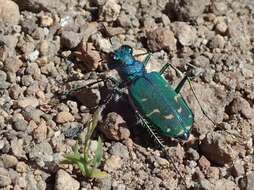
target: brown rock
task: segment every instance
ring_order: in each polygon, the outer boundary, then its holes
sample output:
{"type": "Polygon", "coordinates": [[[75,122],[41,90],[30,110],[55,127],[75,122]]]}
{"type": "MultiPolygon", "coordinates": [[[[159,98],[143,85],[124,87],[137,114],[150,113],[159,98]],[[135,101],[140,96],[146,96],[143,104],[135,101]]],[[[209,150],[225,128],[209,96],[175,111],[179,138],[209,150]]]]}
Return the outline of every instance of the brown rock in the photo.
{"type": "Polygon", "coordinates": [[[166,28],[158,28],[154,30],[149,32],[148,33],[147,35],[148,41],[147,41],[149,49],[153,51],[162,50],[160,49],[165,49],[169,51],[173,51],[176,50],[176,40],[174,36],[174,34],[170,29],[166,28]]]}
{"type": "Polygon", "coordinates": [[[31,97],[26,97],[22,98],[17,101],[17,105],[22,108],[24,108],[28,106],[37,107],[39,104],[39,102],[37,98],[30,96],[31,97]]]}
{"type": "Polygon", "coordinates": [[[254,109],[252,108],[251,107],[248,101],[243,98],[239,96],[235,98],[232,102],[229,107],[231,112],[231,113],[235,114],[236,113],[241,113],[244,117],[248,119],[252,119],[254,114],[254,109]]]}
{"type": "Polygon", "coordinates": [[[218,180],[220,176],[220,170],[216,167],[209,167],[207,175],[210,179],[211,178],[218,180]]]}
{"type": "Polygon", "coordinates": [[[20,19],[20,14],[18,5],[14,2],[10,0],[0,0],[0,22],[7,23],[11,25],[17,25],[20,19]]]}
{"type": "Polygon", "coordinates": [[[240,160],[238,160],[235,162],[234,163],[231,169],[232,174],[234,177],[238,177],[244,175],[245,172],[243,164],[240,160]]]}
{"type": "Polygon", "coordinates": [[[210,160],[212,162],[222,165],[232,162],[236,157],[237,155],[237,153],[226,140],[224,136],[222,134],[215,132],[211,132],[206,135],[206,136],[201,142],[201,143],[200,147],[202,152],[206,155],[206,158],[210,160]]]}
{"type": "Polygon", "coordinates": [[[188,46],[193,45],[197,37],[196,31],[195,28],[188,24],[184,22],[174,22],[173,24],[173,28],[174,32],[180,43],[181,44],[184,46],[188,46]]]}
{"type": "Polygon", "coordinates": [[[100,125],[100,129],[105,136],[109,139],[114,140],[124,140],[129,138],[130,134],[130,132],[128,128],[126,128],[126,124],[122,117],[118,114],[114,112],[112,112],[107,115],[106,121],[101,124],[100,125]]]}
{"type": "Polygon", "coordinates": [[[223,178],[224,179],[217,180],[215,185],[214,190],[239,190],[239,188],[234,182],[223,178]]]}
{"type": "Polygon", "coordinates": [[[198,162],[198,163],[202,170],[208,170],[210,166],[210,162],[205,156],[201,156],[201,157],[198,162]]]}
{"type": "Polygon", "coordinates": [[[18,162],[17,158],[11,155],[5,154],[4,153],[1,157],[2,160],[5,168],[12,168],[16,166],[18,162]]]}
{"type": "Polygon", "coordinates": [[[26,163],[21,161],[22,162],[18,162],[16,166],[16,171],[20,173],[24,173],[28,171],[29,167],[26,163]]]}
{"type": "Polygon", "coordinates": [[[110,172],[115,170],[120,169],[123,163],[123,162],[120,156],[116,155],[112,155],[109,159],[107,159],[104,166],[104,170],[110,172]]]}
{"type": "Polygon", "coordinates": [[[62,111],[61,113],[60,111],[56,117],[56,122],[59,123],[64,123],[74,121],[74,116],[69,112],[62,111]]]}
{"type": "Polygon", "coordinates": [[[101,59],[100,54],[99,52],[94,50],[95,49],[92,43],[85,43],[83,40],[81,50],[80,52],[75,52],[76,54],[76,58],[80,61],[84,63],[84,67],[88,70],[90,71],[95,70],[101,65],[101,59]]]}
{"type": "Polygon", "coordinates": [[[55,190],[70,190],[70,189],[74,190],[78,190],[80,186],[80,183],[76,180],[69,174],[63,170],[59,170],[56,175],[55,190]]]}
{"type": "Polygon", "coordinates": [[[43,139],[44,141],[47,137],[47,127],[46,123],[42,121],[39,126],[35,129],[34,128],[33,135],[34,139],[38,140],[40,143],[43,139]]]}
{"type": "Polygon", "coordinates": [[[116,20],[119,15],[121,8],[121,6],[117,4],[118,3],[114,0],[107,0],[105,4],[103,6],[101,11],[100,18],[104,20],[104,21],[111,22],[116,20]]]}

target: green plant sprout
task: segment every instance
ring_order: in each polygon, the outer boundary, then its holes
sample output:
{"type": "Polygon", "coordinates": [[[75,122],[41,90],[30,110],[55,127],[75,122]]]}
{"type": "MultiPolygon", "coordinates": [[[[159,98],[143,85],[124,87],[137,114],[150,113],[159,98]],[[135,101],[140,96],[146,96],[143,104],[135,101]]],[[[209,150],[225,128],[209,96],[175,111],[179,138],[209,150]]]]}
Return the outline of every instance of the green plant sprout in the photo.
{"type": "Polygon", "coordinates": [[[91,142],[91,137],[96,127],[97,127],[99,114],[99,110],[96,110],[91,119],[87,122],[86,126],[87,130],[84,140],[83,149],[83,154],[79,152],[79,146],[77,141],[75,148],[74,149],[74,153],[64,155],[65,160],[62,161],[63,164],[68,164],[77,165],[81,172],[83,176],[93,179],[94,178],[101,178],[106,177],[107,173],[102,171],[97,168],[100,166],[103,154],[102,143],[102,141],[100,137],[98,138],[97,145],[94,155],[91,154],[89,149],[91,142]]]}

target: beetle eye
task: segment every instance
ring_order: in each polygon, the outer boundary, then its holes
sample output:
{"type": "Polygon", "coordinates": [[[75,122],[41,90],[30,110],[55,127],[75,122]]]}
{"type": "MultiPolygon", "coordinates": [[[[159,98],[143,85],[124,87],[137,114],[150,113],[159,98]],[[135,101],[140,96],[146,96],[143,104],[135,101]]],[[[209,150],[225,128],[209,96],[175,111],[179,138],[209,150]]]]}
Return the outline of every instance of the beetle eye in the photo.
{"type": "Polygon", "coordinates": [[[132,55],[133,51],[133,49],[131,47],[127,46],[127,50],[130,55],[132,55]]]}
{"type": "Polygon", "coordinates": [[[124,49],[124,51],[131,55],[133,54],[133,50],[132,47],[131,47],[127,45],[123,45],[124,49]]]}
{"type": "Polygon", "coordinates": [[[119,60],[117,55],[113,53],[111,53],[110,56],[110,58],[114,60],[114,61],[118,61],[119,60]]]}
{"type": "Polygon", "coordinates": [[[190,135],[190,133],[188,132],[186,132],[180,136],[179,135],[179,139],[184,140],[188,140],[188,139],[190,135]]]}

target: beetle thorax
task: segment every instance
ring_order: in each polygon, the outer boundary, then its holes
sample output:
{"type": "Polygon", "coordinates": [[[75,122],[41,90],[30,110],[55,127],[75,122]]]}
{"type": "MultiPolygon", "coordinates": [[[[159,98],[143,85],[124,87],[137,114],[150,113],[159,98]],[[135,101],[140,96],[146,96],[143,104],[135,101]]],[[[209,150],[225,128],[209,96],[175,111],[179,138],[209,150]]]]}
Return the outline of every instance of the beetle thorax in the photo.
{"type": "Polygon", "coordinates": [[[145,73],[145,69],[144,65],[140,62],[134,59],[133,59],[131,64],[123,64],[121,67],[121,72],[124,78],[134,78],[138,76],[141,76],[145,73]]]}

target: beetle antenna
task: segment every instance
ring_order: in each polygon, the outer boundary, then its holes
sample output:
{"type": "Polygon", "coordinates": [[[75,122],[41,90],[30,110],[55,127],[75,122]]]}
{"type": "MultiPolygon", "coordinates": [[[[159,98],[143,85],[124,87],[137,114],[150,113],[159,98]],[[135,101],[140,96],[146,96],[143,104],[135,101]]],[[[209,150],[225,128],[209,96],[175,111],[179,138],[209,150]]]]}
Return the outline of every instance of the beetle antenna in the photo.
{"type": "Polygon", "coordinates": [[[202,112],[208,120],[210,120],[215,127],[216,125],[215,121],[214,121],[211,119],[203,108],[198,98],[197,97],[194,89],[188,76],[187,75],[187,80],[190,86],[192,92],[196,100],[197,101],[200,108],[202,112]]]}

